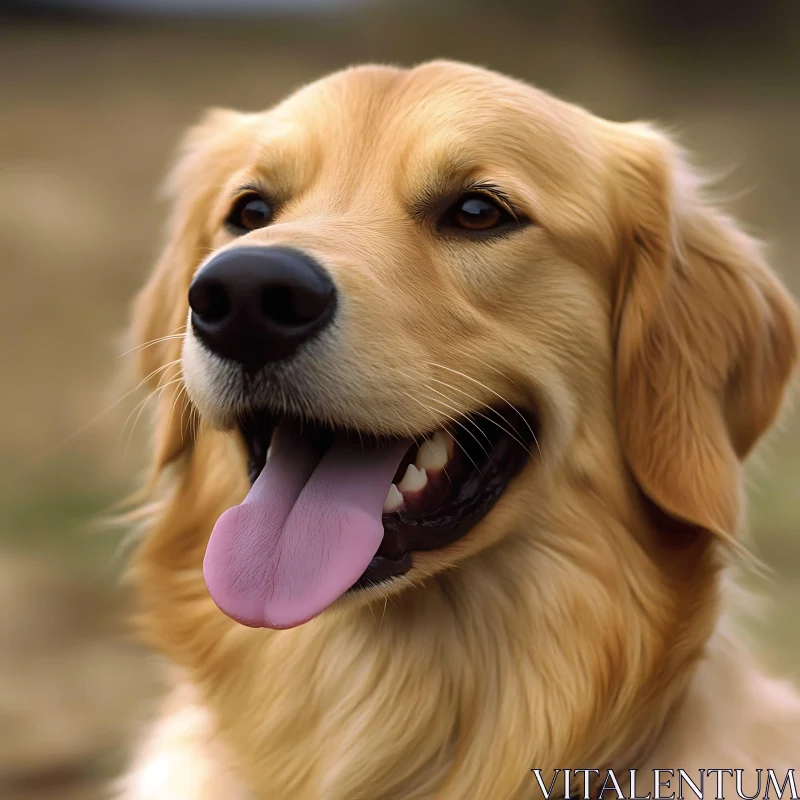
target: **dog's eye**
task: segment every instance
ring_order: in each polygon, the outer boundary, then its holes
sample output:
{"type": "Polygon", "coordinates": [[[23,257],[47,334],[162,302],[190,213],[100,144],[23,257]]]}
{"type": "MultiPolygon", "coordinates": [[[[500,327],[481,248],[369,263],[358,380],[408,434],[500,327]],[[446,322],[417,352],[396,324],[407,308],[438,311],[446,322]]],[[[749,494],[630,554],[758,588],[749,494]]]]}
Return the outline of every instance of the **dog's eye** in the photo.
{"type": "Polygon", "coordinates": [[[242,196],[235,203],[226,221],[233,232],[240,235],[264,227],[269,224],[272,216],[272,209],[265,199],[259,195],[251,193],[242,196]]]}
{"type": "Polygon", "coordinates": [[[454,229],[466,232],[486,232],[518,222],[515,216],[490,196],[482,193],[473,192],[464,195],[452,206],[445,213],[439,221],[439,227],[447,229],[454,229]]]}

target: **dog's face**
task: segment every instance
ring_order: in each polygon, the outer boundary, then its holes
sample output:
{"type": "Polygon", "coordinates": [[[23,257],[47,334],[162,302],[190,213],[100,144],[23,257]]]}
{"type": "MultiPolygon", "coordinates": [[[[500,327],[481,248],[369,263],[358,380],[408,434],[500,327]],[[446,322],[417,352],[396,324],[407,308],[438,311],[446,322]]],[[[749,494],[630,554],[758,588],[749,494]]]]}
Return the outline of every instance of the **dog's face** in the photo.
{"type": "MultiPolygon", "coordinates": [[[[171,243],[137,306],[137,329],[143,344],[185,329],[185,336],[143,349],[147,372],[167,365],[181,341],[183,378],[191,404],[203,422],[244,442],[232,470],[249,470],[252,487],[244,503],[221,515],[204,559],[206,580],[219,607],[245,624],[287,628],[304,622],[336,602],[360,603],[411,587],[504,541],[536,540],[537,530],[564,515],[565,488],[602,495],[626,524],[641,511],[637,488],[661,511],[685,524],[728,537],[739,525],[739,462],[775,415],[797,350],[794,309],[747,237],[700,201],[691,175],[670,143],[644,126],[610,124],[514,81],[474,68],[440,62],[409,71],[381,68],[354,69],[311,85],[266,114],[212,113],[190,136],[172,182],[177,198],[171,243]]],[[[170,396],[162,413],[162,460],[193,445],[170,396]]]]}

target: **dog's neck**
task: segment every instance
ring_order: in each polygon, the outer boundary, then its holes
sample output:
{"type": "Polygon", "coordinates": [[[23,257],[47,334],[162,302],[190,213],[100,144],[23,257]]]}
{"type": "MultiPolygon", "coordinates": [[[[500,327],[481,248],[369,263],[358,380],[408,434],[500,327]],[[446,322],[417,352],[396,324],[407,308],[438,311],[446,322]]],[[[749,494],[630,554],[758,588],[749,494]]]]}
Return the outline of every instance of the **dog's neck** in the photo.
{"type": "MultiPolygon", "coordinates": [[[[423,798],[427,786],[451,796],[516,797],[532,781],[531,769],[553,770],[567,764],[616,764],[621,769],[640,761],[655,744],[677,696],[648,706],[636,686],[626,684],[626,674],[641,675],[642,665],[626,661],[647,656],[635,630],[629,631],[630,640],[598,642],[593,615],[613,613],[619,582],[587,581],[575,597],[559,597],[554,590],[565,577],[537,573],[537,553],[503,545],[460,568],[386,601],[385,606],[335,610],[301,628],[282,632],[253,631],[236,625],[219,613],[205,594],[197,565],[192,572],[193,593],[188,573],[172,578],[171,601],[157,612],[162,628],[158,646],[185,669],[218,720],[220,734],[237,758],[237,767],[253,787],[265,787],[264,796],[398,797],[416,787],[423,798]],[[565,607],[561,630],[543,628],[555,617],[552,606],[545,615],[538,602],[565,607]],[[325,783],[318,795],[307,794],[307,779],[325,783]],[[586,630],[575,629],[570,619],[586,620],[586,630]],[[570,651],[547,651],[557,641],[570,651]],[[567,607],[575,602],[586,606],[576,612],[567,607]]],[[[653,680],[657,680],[659,654],[653,654],[653,680]]]]}

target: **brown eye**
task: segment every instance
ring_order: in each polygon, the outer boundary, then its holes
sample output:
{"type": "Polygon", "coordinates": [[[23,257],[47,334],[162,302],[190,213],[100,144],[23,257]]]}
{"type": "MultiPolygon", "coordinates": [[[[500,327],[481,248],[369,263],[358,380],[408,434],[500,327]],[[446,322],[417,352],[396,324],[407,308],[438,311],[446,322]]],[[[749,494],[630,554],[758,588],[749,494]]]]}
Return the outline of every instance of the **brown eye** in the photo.
{"type": "Polygon", "coordinates": [[[460,230],[466,232],[485,232],[517,223],[516,218],[508,211],[500,206],[494,199],[487,195],[479,193],[470,193],[461,197],[443,216],[440,221],[440,227],[460,230]]]}
{"type": "Polygon", "coordinates": [[[272,216],[272,210],[268,203],[260,195],[249,194],[241,197],[237,200],[227,219],[228,226],[239,235],[264,227],[269,224],[272,216]]]}

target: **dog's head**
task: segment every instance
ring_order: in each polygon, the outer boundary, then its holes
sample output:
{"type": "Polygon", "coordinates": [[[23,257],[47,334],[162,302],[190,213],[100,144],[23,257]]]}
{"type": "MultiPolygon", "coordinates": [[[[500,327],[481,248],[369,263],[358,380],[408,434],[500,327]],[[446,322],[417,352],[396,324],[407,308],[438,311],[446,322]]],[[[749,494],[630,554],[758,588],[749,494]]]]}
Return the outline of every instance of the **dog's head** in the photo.
{"type": "Polygon", "coordinates": [[[434,63],[409,71],[376,67],[352,69],[308,86],[265,114],[213,111],[189,135],[170,183],[176,204],[167,249],[136,304],[135,323],[144,371],[155,387],[166,365],[181,359],[184,393],[164,393],[159,420],[158,464],[193,456],[198,430],[184,425],[187,407],[208,427],[242,442],[225,469],[249,474],[252,486],[243,503],[221,514],[208,545],[204,573],[214,599],[227,614],[250,625],[291,628],[338,602],[359,603],[410,587],[507,542],[533,542],[591,495],[624,524],[642,517],[645,505],[688,530],[731,538],[740,525],[740,462],[776,415],[798,349],[796,310],[749,237],[702,200],[698,182],[675,145],[648,126],[610,123],[499,74],[452,63],[434,63]]]}

